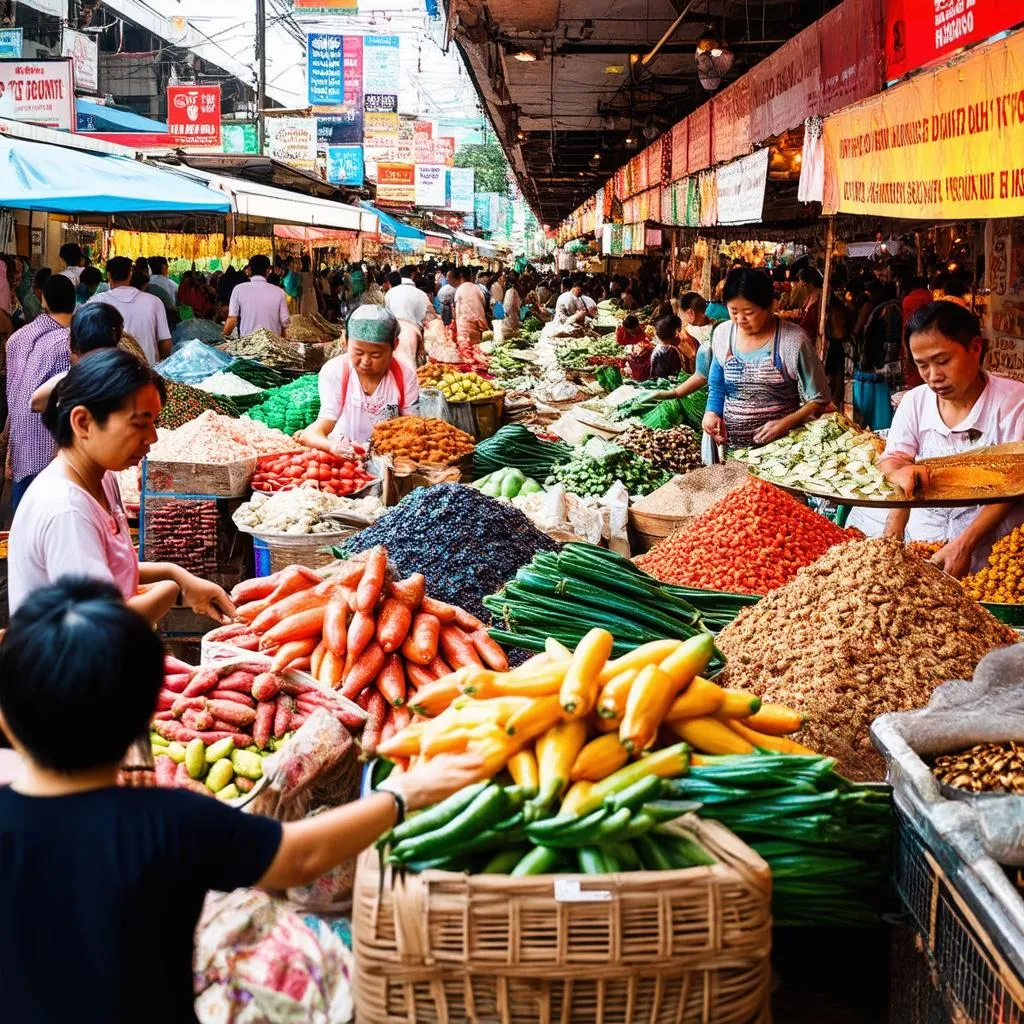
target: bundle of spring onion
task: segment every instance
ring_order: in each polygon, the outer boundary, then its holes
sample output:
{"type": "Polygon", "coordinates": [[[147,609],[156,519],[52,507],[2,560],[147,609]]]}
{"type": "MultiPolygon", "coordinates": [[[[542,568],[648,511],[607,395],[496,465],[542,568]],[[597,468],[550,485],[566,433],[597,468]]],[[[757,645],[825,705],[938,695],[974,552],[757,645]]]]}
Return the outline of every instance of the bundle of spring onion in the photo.
{"type": "Polygon", "coordinates": [[[663,797],[701,802],[700,815],[720,821],[753,847],[771,865],[773,876],[773,916],[776,925],[850,927],[875,925],[886,906],[887,859],[892,825],[891,791],[887,785],[852,783],[835,772],[835,758],[770,754],[695,758],[689,774],[665,783],[663,797]]]}
{"type": "Polygon", "coordinates": [[[475,476],[483,476],[500,469],[510,467],[519,468],[526,476],[543,481],[555,465],[569,461],[573,447],[562,442],[547,442],[542,440],[525,427],[517,424],[509,424],[502,427],[491,437],[480,442],[476,447],[473,458],[475,476]]]}
{"type": "MultiPolygon", "coordinates": [[[[615,635],[615,655],[621,655],[644,643],[665,638],[685,639],[702,632],[724,627],[749,600],[740,595],[723,595],[664,584],[637,569],[632,562],[606,549],[583,543],[567,543],[557,552],[539,552],[499,593],[484,598],[484,606],[494,614],[496,626],[489,634],[505,646],[535,651],[544,651],[546,637],[552,636],[572,649],[592,627],[604,627],[615,635]]],[[[722,669],[724,661],[716,651],[707,673],[712,676],[722,669]]]]}

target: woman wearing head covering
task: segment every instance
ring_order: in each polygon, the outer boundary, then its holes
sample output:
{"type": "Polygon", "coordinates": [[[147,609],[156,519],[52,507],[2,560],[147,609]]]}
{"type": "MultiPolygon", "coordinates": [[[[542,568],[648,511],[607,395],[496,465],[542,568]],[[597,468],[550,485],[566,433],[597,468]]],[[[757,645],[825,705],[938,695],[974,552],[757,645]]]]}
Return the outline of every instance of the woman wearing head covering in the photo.
{"type": "Polygon", "coordinates": [[[319,374],[320,412],[318,420],[298,435],[298,439],[309,447],[329,452],[344,452],[350,443],[364,447],[368,446],[374,426],[384,420],[417,413],[419,389],[415,368],[395,358],[399,332],[398,320],[387,310],[375,304],[357,307],[347,322],[347,352],[324,364],[319,374]]]}

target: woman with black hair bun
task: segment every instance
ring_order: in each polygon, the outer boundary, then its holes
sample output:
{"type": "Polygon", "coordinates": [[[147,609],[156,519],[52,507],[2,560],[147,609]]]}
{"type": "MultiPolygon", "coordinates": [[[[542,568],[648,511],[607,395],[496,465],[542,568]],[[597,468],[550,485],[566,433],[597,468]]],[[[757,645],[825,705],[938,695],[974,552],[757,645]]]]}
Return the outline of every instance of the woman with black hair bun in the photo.
{"type": "Polygon", "coordinates": [[[165,396],[164,382],[156,372],[125,351],[110,349],[94,352],[76,363],[50,394],[42,420],[56,441],[57,458],[33,480],[16,513],[9,538],[9,602],[12,615],[29,594],[65,575],[79,575],[115,584],[128,604],[154,624],[177,602],[221,622],[227,622],[235,610],[223,589],[169,563],[138,563],[115,473],[139,464],[156,440],[156,424],[165,396]]]}

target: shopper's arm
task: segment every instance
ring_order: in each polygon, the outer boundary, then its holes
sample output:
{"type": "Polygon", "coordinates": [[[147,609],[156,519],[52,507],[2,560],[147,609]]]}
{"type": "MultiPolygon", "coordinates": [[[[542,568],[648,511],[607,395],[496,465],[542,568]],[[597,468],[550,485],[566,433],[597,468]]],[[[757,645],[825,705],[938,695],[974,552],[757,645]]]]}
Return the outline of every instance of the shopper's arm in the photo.
{"type": "Polygon", "coordinates": [[[959,536],[950,540],[937,552],[931,557],[931,562],[955,578],[960,578],[966,574],[970,568],[974,550],[1003,520],[1013,507],[1013,503],[1008,502],[984,506],[969,525],[959,536]]]}
{"type": "Polygon", "coordinates": [[[318,419],[312,424],[295,435],[296,440],[307,447],[328,453],[334,453],[335,449],[334,444],[329,437],[336,425],[337,420],[325,419],[318,419]]]}
{"type": "MultiPolygon", "coordinates": [[[[307,884],[337,865],[353,858],[396,824],[397,801],[391,793],[381,792],[313,817],[283,825],[280,846],[270,866],[257,883],[260,888],[276,890],[307,884]]],[[[479,780],[484,765],[477,754],[439,755],[410,770],[391,785],[403,800],[407,811],[422,809],[479,780]]]]}
{"type": "Polygon", "coordinates": [[[154,626],[176,605],[180,591],[178,585],[172,581],[164,579],[146,585],[146,589],[127,600],[126,604],[154,626]]]}
{"type": "Polygon", "coordinates": [[[236,316],[229,315],[225,322],[222,334],[223,338],[230,338],[236,328],[238,321],[238,317],[236,316]]]}
{"type": "Polygon", "coordinates": [[[180,592],[182,605],[194,611],[198,614],[206,615],[218,623],[227,624],[235,613],[235,608],[228,595],[219,585],[200,578],[174,563],[164,562],[141,562],[139,566],[139,575],[140,583],[156,583],[162,581],[168,581],[176,587],[175,599],[180,592]]]}

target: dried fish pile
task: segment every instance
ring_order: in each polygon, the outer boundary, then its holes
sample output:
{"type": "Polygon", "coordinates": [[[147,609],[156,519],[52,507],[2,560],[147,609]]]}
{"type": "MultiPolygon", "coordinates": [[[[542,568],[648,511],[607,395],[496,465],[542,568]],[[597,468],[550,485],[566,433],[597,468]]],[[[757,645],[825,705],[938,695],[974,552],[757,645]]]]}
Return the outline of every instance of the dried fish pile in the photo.
{"type": "Polygon", "coordinates": [[[229,342],[225,347],[225,351],[234,356],[255,360],[274,367],[302,368],[304,364],[294,346],[281,337],[262,327],[243,338],[229,342]]]}
{"type": "Polygon", "coordinates": [[[800,570],[792,580],[740,614],[718,637],[718,645],[729,661],[725,674],[728,686],[753,691],[767,701],[790,705],[810,717],[800,741],[813,749],[838,758],[842,774],[860,781],[884,778],[884,761],[873,751],[868,732],[871,722],[885,712],[910,710],[926,704],[935,686],[950,679],[970,679],[978,662],[989,650],[1017,642],[1016,634],[969,598],[956,580],[909,551],[897,540],[882,538],[837,545],[812,564],[800,570]]]}
{"type": "Polygon", "coordinates": [[[953,787],[977,793],[986,792],[997,792],[1024,794],[1024,744],[1013,742],[979,744],[958,753],[943,755],[936,758],[932,770],[940,782],[953,787]]]}

